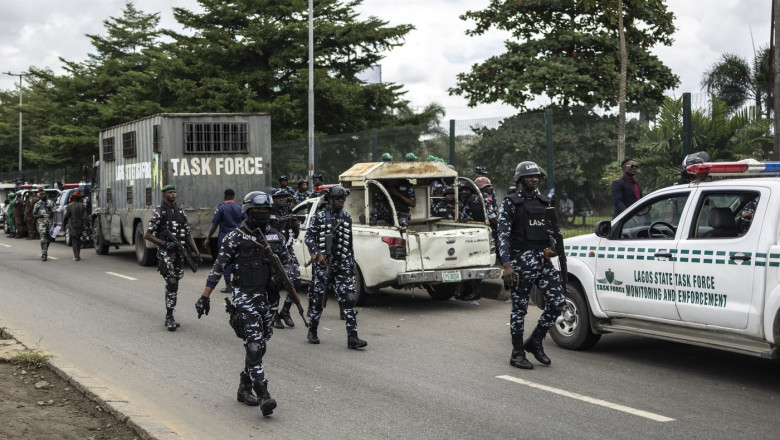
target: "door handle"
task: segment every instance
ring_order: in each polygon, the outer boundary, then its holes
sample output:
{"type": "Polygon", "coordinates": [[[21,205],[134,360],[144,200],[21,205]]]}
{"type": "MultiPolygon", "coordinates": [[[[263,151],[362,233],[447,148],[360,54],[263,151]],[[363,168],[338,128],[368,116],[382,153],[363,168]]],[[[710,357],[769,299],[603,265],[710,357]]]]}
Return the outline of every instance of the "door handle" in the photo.
{"type": "Polygon", "coordinates": [[[751,256],[750,255],[740,254],[730,255],[730,260],[750,261],[751,260],[751,256]]]}
{"type": "Polygon", "coordinates": [[[671,258],[673,254],[669,253],[656,253],[653,255],[657,258],[671,258]]]}

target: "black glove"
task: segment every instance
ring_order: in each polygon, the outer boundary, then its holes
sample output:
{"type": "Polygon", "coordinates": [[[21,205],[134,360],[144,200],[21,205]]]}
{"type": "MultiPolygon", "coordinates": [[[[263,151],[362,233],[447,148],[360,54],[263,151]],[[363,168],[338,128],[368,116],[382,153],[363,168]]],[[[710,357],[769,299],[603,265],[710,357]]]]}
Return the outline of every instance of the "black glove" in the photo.
{"type": "Polygon", "coordinates": [[[198,314],[198,319],[200,319],[203,314],[208,315],[210,310],[210,297],[201,296],[198,300],[195,305],[196,310],[198,314]]]}
{"type": "Polygon", "coordinates": [[[202,263],[202,257],[199,253],[195,255],[193,255],[193,260],[196,266],[200,266],[202,263]]]}
{"type": "Polygon", "coordinates": [[[166,241],[165,247],[167,250],[172,252],[173,251],[177,248],[176,243],[173,241],[168,241],[167,243],[166,241]]]}

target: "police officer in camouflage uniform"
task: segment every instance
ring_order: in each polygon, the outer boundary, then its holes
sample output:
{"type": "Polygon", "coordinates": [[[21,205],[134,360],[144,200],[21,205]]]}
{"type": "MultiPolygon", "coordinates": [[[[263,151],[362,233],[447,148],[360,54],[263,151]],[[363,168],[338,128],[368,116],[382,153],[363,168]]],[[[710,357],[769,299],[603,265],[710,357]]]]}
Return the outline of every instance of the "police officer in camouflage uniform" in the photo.
{"type": "Polygon", "coordinates": [[[162,188],[163,200],[160,206],[153,211],[144,238],[158,245],[158,270],[166,282],[165,293],[166,316],[165,327],[170,331],[175,331],[180,325],[174,319],[173,312],[177,302],[178,286],[179,280],[183,278],[184,255],[178,249],[177,243],[183,246],[189,245],[195,263],[200,263],[200,255],[196,245],[191,235],[191,229],[184,211],[175,203],[176,197],[176,186],[168,184],[162,188]]]}
{"type": "MultiPolygon", "coordinates": [[[[288,277],[297,291],[302,291],[301,286],[300,274],[298,261],[292,246],[293,239],[298,237],[300,232],[299,221],[297,217],[293,216],[287,201],[288,197],[286,192],[281,189],[276,189],[273,194],[273,205],[271,209],[271,214],[270,223],[271,227],[282,234],[289,258],[285,267],[288,277]]],[[[295,327],[289,311],[294,301],[287,295],[281,310],[278,312],[279,300],[278,292],[274,301],[272,301],[272,309],[274,312],[274,328],[283,329],[285,324],[289,327],[295,327]]]]}
{"type": "Polygon", "coordinates": [[[292,199],[295,194],[295,190],[288,185],[289,180],[287,175],[281,175],[279,178],[280,187],[273,189],[272,193],[278,190],[283,190],[287,195],[289,197],[286,202],[289,208],[292,208],[291,203],[292,205],[292,199]]]}
{"type": "Polygon", "coordinates": [[[532,369],[533,365],[526,359],[525,351],[532,353],[539,363],[550,365],[551,361],[543,351],[542,342],[547,332],[554,324],[564,302],[563,291],[559,273],[544,252],[550,245],[549,227],[544,211],[549,205],[549,199],[537,192],[542,174],[534,162],[521,162],[516,168],[514,180],[518,186],[518,191],[504,199],[499,209],[499,222],[498,231],[500,259],[504,267],[503,279],[506,286],[511,286],[512,308],[510,319],[510,329],[513,347],[509,365],[524,369],[532,369]],[[545,297],[546,301],[544,310],[531,336],[524,343],[524,318],[527,312],[530,289],[536,284],[545,297]]]}
{"type": "Polygon", "coordinates": [[[47,255],[49,244],[51,240],[50,231],[53,217],[54,203],[50,200],[48,200],[48,195],[42,187],[38,193],[38,201],[36,202],[32,211],[32,218],[37,219],[37,229],[40,236],[41,256],[41,261],[47,261],[47,255]]]}
{"type": "Polygon", "coordinates": [[[304,201],[312,196],[312,192],[308,190],[308,182],[302,179],[298,181],[297,185],[299,190],[295,192],[293,196],[293,207],[304,201]]]}
{"type": "Polygon", "coordinates": [[[305,240],[313,266],[312,286],[308,293],[310,325],[307,337],[310,344],[319,344],[317,330],[323,309],[322,300],[329,287],[334,291],[337,300],[344,313],[348,338],[348,349],[361,349],[368,343],[358,337],[355,302],[355,268],[352,235],[352,218],[343,208],[348,192],[340,185],[335,185],[328,190],[329,207],[317,212],[307,230],[305,240]],[[328,243],[332,243],[331,255],[327,255],[328,243]]]}
{"type": "Polygon", "coordinates": [[[268,391],[268,382],[265,376],[262,359],[266,351],[266,345],[273,333],[273,313],[269,296],[269,287],[273,284],[272,277],[276,277],[262,241],[263,236],[270,246],[270,251],[278,255],[283,265],[288,265],[289,257],[282,234],[270,226],[273,198],[264,192],[254,191],[244,196],[242,210],[246,218],[240,227],[227,235],[223,241],[218,254],[207,279],[203,293],[196,303],[196,310],[199,318],[210,311],[210,294],[217,285],[225,268],[230,266],[234,275],[233,281],[232,302],[240,318],[239,330],[234,329],[242,337],[245,350],[245,367],[240,373],[240,382],[237,393],[237,400],[251,406],[260,405],[263,416],[271,415],[277,404],[268,391]]]}

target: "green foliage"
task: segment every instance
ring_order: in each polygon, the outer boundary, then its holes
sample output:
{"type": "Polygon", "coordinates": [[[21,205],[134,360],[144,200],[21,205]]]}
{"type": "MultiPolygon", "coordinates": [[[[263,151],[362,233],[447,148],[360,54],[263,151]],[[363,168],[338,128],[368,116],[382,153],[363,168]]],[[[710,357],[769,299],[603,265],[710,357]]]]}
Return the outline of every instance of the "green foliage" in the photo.
{"type": "Polygon", "coordinates": [[[25,350],[14,353],[9,359],[12,363],[23,366],[28,369],[36,369],[44,367],[52,357],[52,355],[46,354],[38,350],[25,350]]]}
{"type": "Polygon", "coordinates": [[[718,99],[724,102],[730,112],[735,112],[749,102],[756,107],[760,114],[762,107],[766,110],[766,118],[770,117],[773,104],[769,101],[771,96],[771,87],[769,60],[769,47],[760,48],[754,59],[752,65],[742,57],[732,54],[723,54],[720,60],[712,65],[710,69],[705,72],[702,81],[702,88],[716,95],[718,99]]]}
{"type": "MultiPolygon", "coordinates": [[[[491,0],[487,8],[480,11],[469,11],[460,18],[475,21],[475,26],[467,35],[480,35],[492,28],[511,32],[513,38],[505,42],[507,52],[473,65],[470,72],[459,74],[456,87],[449,89],[450,93],[466,96],[471,107],[481,103],[502,102],[524,110],[537,96],[546,95],[557,106],[580,105],[607,108],[617,105],[620,67],[617,3],[609,0],[535,0],[515,1],[491,0]]],[[[674,30],[673,17],[662,0],[625,1],[623,5],[625,35],[628,53],[627,101],[629,111],[636,111],[640,106],[655,105],[663,100],[663,92],[679,84],[679,78],[650,51],[657,44],[670,45],[674,30]]]]}

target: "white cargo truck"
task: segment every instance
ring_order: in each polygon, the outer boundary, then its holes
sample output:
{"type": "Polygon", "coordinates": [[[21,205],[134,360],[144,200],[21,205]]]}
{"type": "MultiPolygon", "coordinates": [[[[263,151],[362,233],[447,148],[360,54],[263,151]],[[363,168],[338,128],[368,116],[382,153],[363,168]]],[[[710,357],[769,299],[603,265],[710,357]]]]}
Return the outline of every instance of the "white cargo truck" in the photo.
{"type": "MultiPolygon", "coordinates": [[[[365,304],[366,294],[378,293],[381,287],[401,288],[424,287],[432,298],[449,299],[462,291],[464,282],[499,278],[502,270],[494,265],[496,257],[490,226],[484,222],[459,222],[431,216],[431,198],[429,186],[433,179],[458,180],[457,173],[441,162],[400,162],[358,163],[339,176],[340,183],[351,192],[343,208],[352,216],[355,260],[357,265],[356,276],[356,300],[359,305],[365,304]],[[406,179],[414,188],[416,206],[411,209],[411,219],[406,226],[400,226],[394,205],[390,204],[393,222],[378,221],[376,225],[369,225],[370,211],[377,193],[382,193],[387,201],[391,199],[386,183],[394,179],[406,179]]],[[[293,211],[301,220],[301,233],[293,244],[300,266],[302,279],[311,280],[311,266],[305,265],[310,256],[303,239],[310,220],[316,212],[319,199],[309,199],[296,206],[293,211]]],[[[463,183],[479,193],[469,179],[461,178],[463,183]]]]}
{"type": "Polygon", "coordinates": [[[111,245],[128,244],[134,245],[138,264],[151,265],[156,263],[156,246],[143,238],[153,210],[162,203],[161,188],[170,183],[177,187],[177,203],[184,209],[192,229],[192,236],[199,245],[207,236],[216,206],[224,200],[224,190],[231,187],[239,195],[254,189],[271,187],[271,123],[269,114],[205,113],[201,114],[175,113],[155,115],[101,130],[99,137],[100,152],[94,175],[92,198],[92,218],[96,252],[101,255],[107,254],[111,245]]]}

